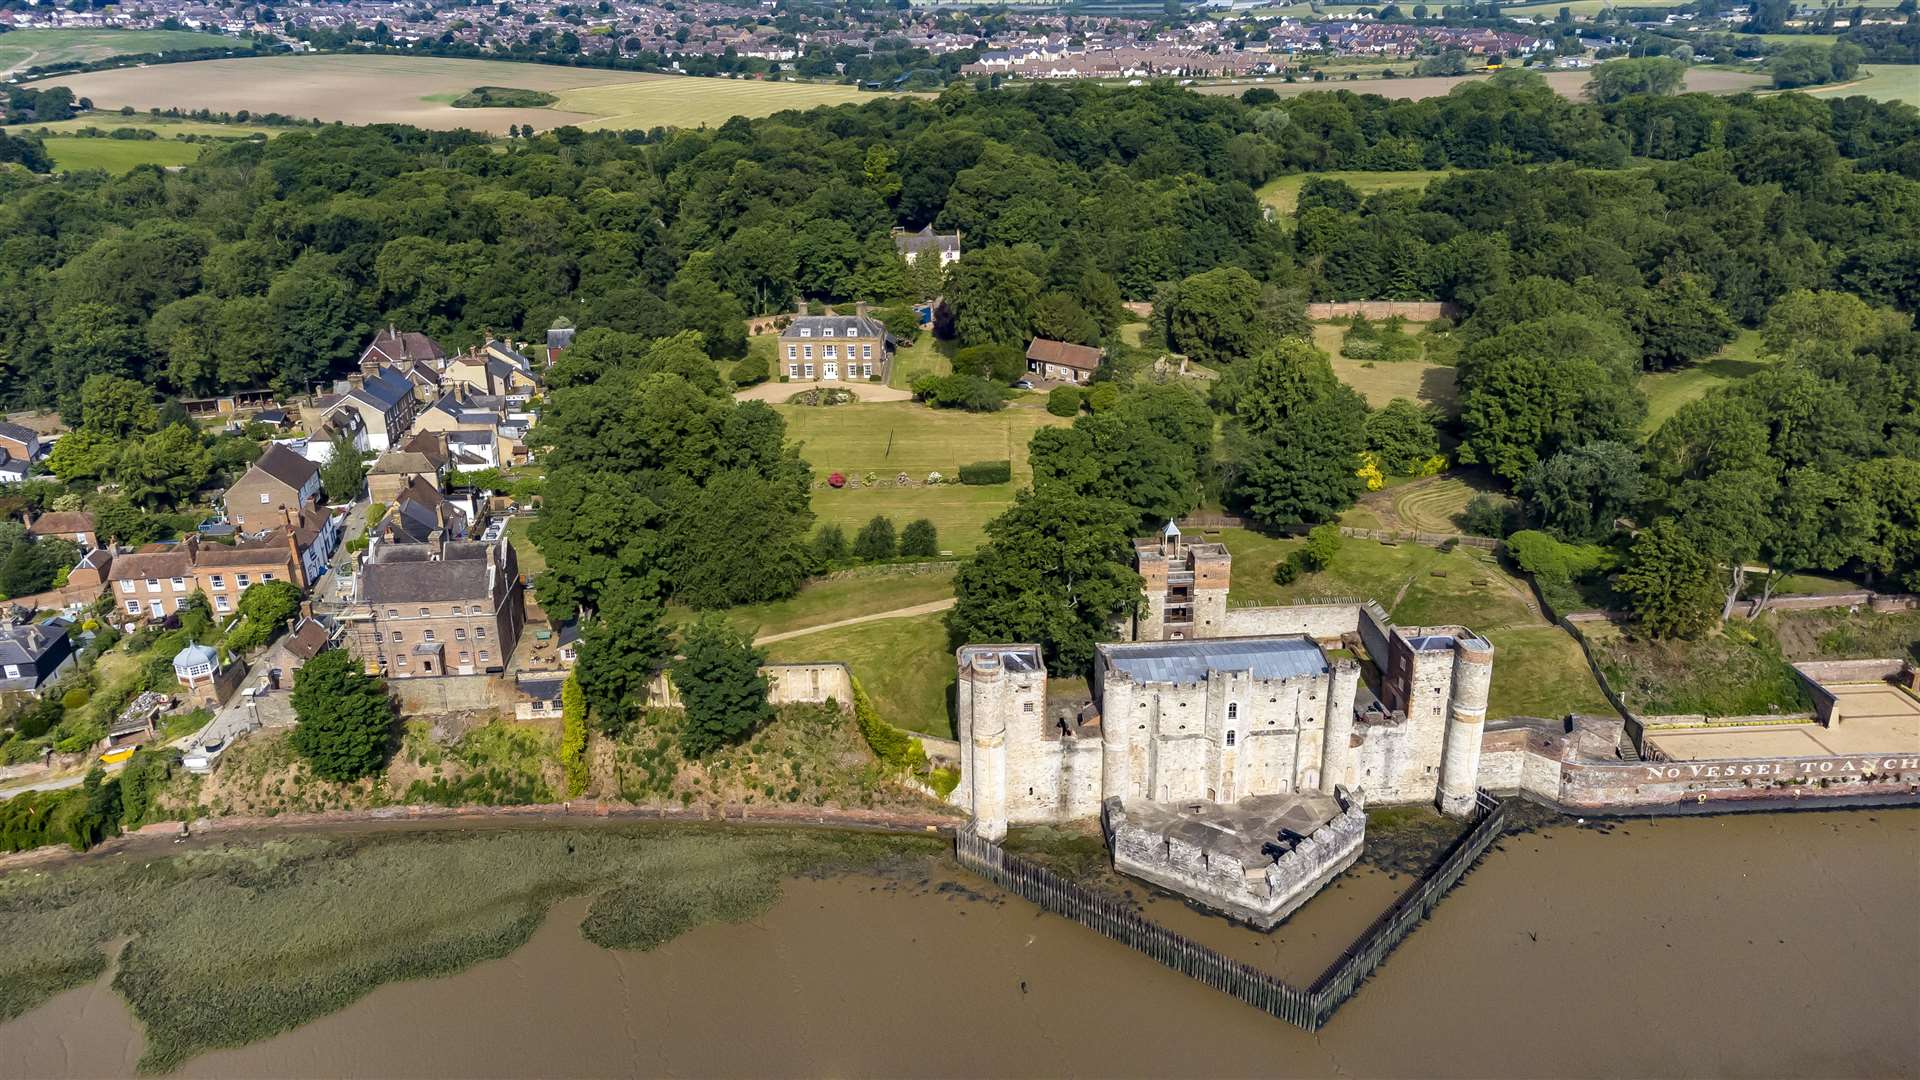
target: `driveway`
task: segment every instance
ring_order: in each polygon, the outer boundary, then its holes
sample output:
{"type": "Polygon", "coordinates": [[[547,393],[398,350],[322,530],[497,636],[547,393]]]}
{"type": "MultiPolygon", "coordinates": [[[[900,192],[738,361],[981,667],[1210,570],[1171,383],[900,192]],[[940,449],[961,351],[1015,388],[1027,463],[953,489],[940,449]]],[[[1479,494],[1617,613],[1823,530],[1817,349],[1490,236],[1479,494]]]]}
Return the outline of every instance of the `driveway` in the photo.
{"type": "Polygon", "coordinates": [[[769,381],[737,391],[733,396],[739,401],[756,400],[776,404],[784,403],[792,396],[817,387],[828,387],[849,390],[861,403],[911,401],[913,396],[910,390],[897,389],[881,383],[863,382],[844,383],[834,382],[787,382],[769,381]]]}

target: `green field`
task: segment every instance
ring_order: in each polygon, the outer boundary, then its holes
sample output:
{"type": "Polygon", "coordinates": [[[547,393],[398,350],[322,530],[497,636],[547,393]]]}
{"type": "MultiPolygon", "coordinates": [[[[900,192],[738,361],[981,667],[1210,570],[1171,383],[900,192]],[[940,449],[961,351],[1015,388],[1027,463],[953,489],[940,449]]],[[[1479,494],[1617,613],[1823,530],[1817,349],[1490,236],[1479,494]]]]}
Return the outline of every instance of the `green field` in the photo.
{"type": "Polygon", "coordinates": [[[1806,88],[1804,92],[1820,96],[1838,96],[1843,97],[1859,95],[1883,101],[1902,102],[1920,107],[1920,65],[1878,64],[1862,64],[1856,79],[1847,83],[1828,86],[1806,88]]]}
{"type": "Polygon", "coordinates": [[[117,55],[239,46],[243,43],[237,38],[183,31],[149,30],[59,29],[55,30],[18,30],[0,36],[0,75],[32,67],[63,63],[99,61],[117,55]]]}
{"type": "Polygon", "coordinates": [[[717,126],[735,115],[762,116],[789,109],[803,109],[877,99],[878,95],[848,85],[660,76],[634,76],[632,82],[560,92],[556,109],[595,117],[581,126],[588,128],[641,129],[657,126],[717,126]]]}
{"type": "MultiPolygon", "coordinates": [[[[953,579],[959,564],[947,563],[910,573],[884,566],[854,570],[846,576],[809,582],[796,595],[785,600],[731,608],[720,615],[740,632],[760,636],[774,635],[951,598],[954,592],[953,579]]],[[[678,624],[693,620],[695,613],[677,605],[669,609],[669,620],[678,624]]]]}
{"type": "Polygon", "coordinates": [[[1494,719],[1517,716],[1559,718],[1571,713],[1611,715],[1613,710],[1594,677],[1577,642],[1558,626],[1504,628],[1487,635],[1497,651],[1489,696],[1488,717],[1494,719]]]}
{"type": "Polygon", "coordinates": [[[123,174],[142,164],[169,166],[185,165],[197,160],[204,148],[204,144],[179,142],[174,140],[136,140],[63,136],[46,138],[44,144],[58,172],[70,172],[97,169],[118,175],[123,174]]]}
{"type": "Polygon", "coordinates": [[[517,560],[522,576],[530,580],[547,569],[546,561],[528,535],[535,518],[524,515],[518,515],[508,519],[506,533],[515,551],[517,560]]]}
{"type": "Polygon", "coordinates": [[[1648,414],[1642,426],[1643,432],[1650,433],[1687,403],[1704,396],[1711,390],[1737,382],[1765,368],[1773,361],[1760,356],[1760,336],[1756,330],[1740,330],[1736,338],[1712,359],[1672,372],[1648,373],[1641,376],[1639,384],[1648,401],[1648,414]]]}
{"type": "Polygon", "coordinates": [[[900,619],[881,620],[789,639],[766,646],[771,662],[846,662],[884,719],[898,727],[949,739],[954,734],[947,704],[956,676],[953,656],[948,647],[942,614],[932,614],[900,619]]]}
{"type": "Polygon", "coordinates": [[[888,385],[905,390],[910,387],[914,379],[924,374],[943,375],[951,373],[951,357],[955,347],[951,341],[938,341],[930,331],[923,330],[913,344],[900,349],[896,352],[890,371],[888,385]]]}
{"type": "Polygon", "coordinates": [[[840,523],[851,539],[859,527],[878,514],[892,517],[897,528],[918,517],[930,518],[938,528],[940,549],[966,555],[983,542],[983,525],[1010,504],[1016,491],[1030,480],[1026,447],[1036,429],[1070,422],[1023,403],[989,415],[932,409],[905,401],[823,407],[775,406],[788,422],[788,438],[797,442],[819,481],[835,470],[856,479],[871,471],[879,475],[880,486],[837,490],[816,483],[811,504],[820,521],[840,523]],[[928,472],[937,471],[952,479],[963,463],[1004,459],[1013,462],[1013,483],[978,487],[955,484],[924,485],[928,472]],[[895,477],[904,471],[913,482],[911,486],[896,486],[895,477]]]}
{"type": "Polygon", "coordinates": [[[1256,194],[1263,203],[1273,208],[1276,214],[1290,217],[1296,210],[1300,191],[1309,178],[1340,180],[1350,185],[1363,196],[1391,190],[1424,190],[1432,181],[1449,175],[1456,170],[1430,170],[1389,172],[1373,171],[1339,171],[1292,174],[1274,179],[1262,186],[1256,194]]]}

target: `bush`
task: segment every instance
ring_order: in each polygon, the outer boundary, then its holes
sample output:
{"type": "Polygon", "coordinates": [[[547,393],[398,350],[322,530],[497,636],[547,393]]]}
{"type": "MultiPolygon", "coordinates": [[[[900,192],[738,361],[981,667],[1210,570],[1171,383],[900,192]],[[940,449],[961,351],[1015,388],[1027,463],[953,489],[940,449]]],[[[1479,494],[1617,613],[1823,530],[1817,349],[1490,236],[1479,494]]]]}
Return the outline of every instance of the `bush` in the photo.
{"type": "Polygon", "coordinates": [[[1295,553],[1303,570],[1313,571],[1324,569],[1338,552],[1343,538],[1336,525],[1324,524],[1315,527],[1309,532],[1304,546],[1295,553]]]}
{"type": "Polygon", "coordinates": [[[959,350],[953,357],[952,370],[955,374],[984,379],[1002,385],[1008,385],[1024,376],[1026,372],[1026,361],[1021,351],[1013,346],[999,345],[975,345],[959,350]]]}
{"type": "Polygon", "coordinates": [[[1089,411],[1096,413],[1106,412],[1116,407],[1122,398],[1120,386],[1112,382],[1102,382],[1085,389],[1084,396],[1089,411]]]}
{"type": "Polygon", "coordinates": [[[1300,574],[1300,567],[1294,554],[1290,554],[1285,558],[1281,559],[1275,566],[1272,575],[1274,583],[1281,586],[1289,585],[1296,581],[1300,574]]]}
{"type": "Polygon", "coordinates": [[[77,687],[66,692],[60,699],[62,707],[69,710],[77,710],[85,706],[91,698],[90,692],[85,688],[77,687]]]}
{"type": "Polygon", "coordinates": [[[914,380],[912,388],[916,398],[935,408],[956,408],[976,412],[994,412],[1004,408],[1009,395],[1005,385],[974,376],[957,373],[943,376],[922,376],[914,380]]]}
{"type": "Polygon", "coordinates": [[[749,351],[748,355],[736,362],[730,375],[736,386],[745,387],[764,382],[771,376],[770,367],[767,356],[762,352],[749,351]]]}
{"type": "Polygon", "coordinates": [[[900,555],[930,557],[938,554],[937,526],[929,519],[921,518],[910,523],[901,534],[899,548],[900,555]]]}
{"type": "Polygon", "coordinates": [[[849,548],[842,528],[837,524],[828,523],[821,526],[816,532],[811,543],[812,555],[817,566],[824,568],[846,561],[849,556],[849,548]]]}
{"type": "Polygon", "coordinates": [[[1049,391],[1046,408],[1050,414],[1059,417],[1073,417],[1079,414],[1084,398],[1082,389],[1072,386],[1058,386],[1049,391]]]}
{"type": "Polygon", "coordinates": [[[851,682],[855,721],[877,760],[893,768],[915,772],[928,764],[925,752],[918,740],[881,718],[856,678],[851,682]]]}
{"type": "Polygon", "coordinates": [[[1513,500],[1492,494],[1478,494],[1471,499],[1457,522],[1463,531],[1471,535],[1499,539],[1505,538],[1520,528],[1523,524],[1519,504],[1513,500]]]}
{"type": "Polygon", "coordinates": [[[875,516],[861,530],[854,541],[852,552],[855,558],[867,561],[885,560],[894,557],[897,552],[895,528],[890,519],[884,516],[875,516]]]}
{"type": "Polygon", "coordinates": [[[962,465],[958,473],[960,482],[964,485],[984,486],[1008,483],[1011,481],[1011,465],[1009,460],[978,462],[962,465]]]}
{"type": "Polygon", "coordinates": [[[1349,329],[1344,336],[1340,352],[1347,358],[1359,360],[1393,362],[1419,359],[1423,351],[1421,343],[1415,338],[1403,332],[1404,320],[1398,317],[1390,318],[1380,323],[1371,323],[1362,316],[1355,316],[1349,329]]]}
{"type": "Polygon", "coordinates": [[[569,676],[562,686],[562,713],[563,721],[560,754],[565,777],[566,795],[570,798],[580,795],[586,790],[589,777],[590,760],[587,754],[586,706],[583,692],[574,677],[569,676]]]}

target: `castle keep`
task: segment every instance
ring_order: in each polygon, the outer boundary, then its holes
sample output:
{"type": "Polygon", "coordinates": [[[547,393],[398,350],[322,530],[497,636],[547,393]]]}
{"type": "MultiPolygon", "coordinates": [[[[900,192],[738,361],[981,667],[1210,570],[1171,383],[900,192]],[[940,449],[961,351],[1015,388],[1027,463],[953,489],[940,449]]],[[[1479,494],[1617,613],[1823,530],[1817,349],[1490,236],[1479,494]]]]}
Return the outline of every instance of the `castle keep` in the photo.
{"type": "Polygon", "coordinates": [[[1134,541],[1145,600],[1124,641],[1098,646],[1089,700],[1049,700],[1046,670],[1039,645],[968,645],[958,650],[957,720],[963,776],[951,799],[972,814],[978,835],[999,840],[1010,826],[1103,817],[1118,868],[1194,897],[1255,925],[1273,925],[1358,857],[1364,838],[1363,802],[1437,802],[1446,813],[1464,814],[1473,806],[1493,647],[1464,627],[1396,628],[1374,602],[1227,610],[1231,558],[1223,544],[1189,544],[1171,524],[1160,537],[1134,541]]]}

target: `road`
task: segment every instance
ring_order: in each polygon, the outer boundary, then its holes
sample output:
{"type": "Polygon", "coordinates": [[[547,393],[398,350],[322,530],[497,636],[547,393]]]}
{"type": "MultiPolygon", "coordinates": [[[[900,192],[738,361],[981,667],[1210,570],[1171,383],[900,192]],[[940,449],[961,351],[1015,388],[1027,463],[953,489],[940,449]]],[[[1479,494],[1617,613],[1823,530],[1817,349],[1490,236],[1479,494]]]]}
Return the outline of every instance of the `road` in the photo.
{"type": "Polygon", "coordinates": [[[910,617],[941,612],[949,609],[957,603],[954,597],[913,606],[875,613],[818,625],[757,637],[753,644],[762,645],[848,626],[881,620],[910,617]]]}

